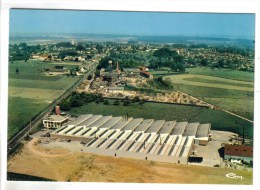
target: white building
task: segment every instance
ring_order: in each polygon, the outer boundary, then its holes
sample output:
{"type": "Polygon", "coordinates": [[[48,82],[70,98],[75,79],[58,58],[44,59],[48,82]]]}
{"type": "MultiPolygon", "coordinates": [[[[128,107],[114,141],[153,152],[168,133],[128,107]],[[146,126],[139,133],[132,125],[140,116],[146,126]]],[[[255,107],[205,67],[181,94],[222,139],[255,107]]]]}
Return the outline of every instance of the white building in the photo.
{"type": "Polygon", "coordinates": [[[45,128],[59,128],[65,123],[68,121],[68,117],[66,117],[58,115],[51,115],[49,116],[43,120],[43,124],[45,128]]]}

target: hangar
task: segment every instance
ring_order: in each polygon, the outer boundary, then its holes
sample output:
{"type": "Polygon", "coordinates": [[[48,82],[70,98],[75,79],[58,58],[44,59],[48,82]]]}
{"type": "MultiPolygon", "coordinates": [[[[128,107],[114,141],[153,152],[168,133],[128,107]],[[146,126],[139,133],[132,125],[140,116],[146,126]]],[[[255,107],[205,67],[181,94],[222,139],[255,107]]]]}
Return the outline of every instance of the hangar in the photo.
{"type": "Polygon", "coordinates": [[[174,163],[187,164],[194,143],[199,144],[202,140],[204,144],[209,140],[209,133],[211,128],[210,124],[191,123],[185,122],[170,121],[149,119],[126,117],[119,117],[96,115],[88,114],[86,115],[82,115],[72,120],[64,125],[60,128],[55,130],[51,133],[51,137],[64,139],[67,140],[77,140],[85,144],[84,150],[96,154],[118,157],[134,158],[139,159],[158,161],[174,163]]]}

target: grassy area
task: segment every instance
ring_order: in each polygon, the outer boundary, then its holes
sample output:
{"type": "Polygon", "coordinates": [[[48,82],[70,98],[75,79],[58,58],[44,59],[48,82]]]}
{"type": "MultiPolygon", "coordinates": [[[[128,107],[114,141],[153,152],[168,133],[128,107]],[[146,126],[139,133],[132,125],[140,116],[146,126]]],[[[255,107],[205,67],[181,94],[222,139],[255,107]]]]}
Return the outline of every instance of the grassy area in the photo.
{"type": "Polygon", "coordinates": [[[191,74],[205,75],[209,76],[213,76],[230,79],[245,81],[252,82],[254,81],[254,73],[250,72],[245,72],[236,70],[224,69],[220,69],[216,68],[212,69],[208,67],[198,67],[194,68],[188,68],[187,67],[186,72],[189,72],[191,74]]]}
{"type": "Polygon", "coordinates": [[[24,78],[18,79],[19,78],[15,79],[11,78],[9,81],[9,86],[11,87],[15,86],[16,87],[33,88],[37,88],[55,90],[63,90],[68,88],[71,86],[71,82],[75,82],[79,79],[76,77],[71,77],[67,78],[63,77],[59,77],[59,79],[53,81],[47,80],[41,79],[43,80],[38,80],[22,79],[24,78]]]}
{"type": "Polygon", "coordinates": [[[70,114],[75,114],[77,115],[91,113],[91,114],[97,114],[119,116],[127,114],[131,117],[138,118],[143,117],[141,118],[149,119],[153,118],[159,120],[159,119],[170,120],[184,121],[206,123],[212,123],[212,129],[219,130],[225,130],[234,132],[242,134],[242,127],[240,126],[245,126],[246,128],[245,134],[250,137],[254,136],[253,135],[253,129],[252,124],[241,119],[233,116],[221,111],[213,110],[201,107],[189,106],[169,104],[155,103],[148,103],[148,102],[143,105],[139,105],[138,103],[133,103],[129,106],[123,106],[122,103],[119,105],[112,105],[114,101],[109,99],[109,105],[98,104],[94,103],[90,103],[78,108],[74,108],[70,110],[70,114]]]}
{"type": "Polygon", "coordinates": [[[8,139],[18,132],[30,122],[30,120],[42,110],[48,106],[48,104],[37,100],[27,98],[13,97],[9,97],[8,112],[8,139]]]}
{"type": "Polygon", "coordinates": [[[245,72],[233,70],[219,69],[212,69],[205,67],[198,67],[196,68],[188,68],[187,70],[190,74],[184,74],[172,76],[168,76],[171,80],[173,84],[175,90],[179,90],[186,93],[203,100],[207,102],[218,106],[222,108],[238,114],[247,118],[253,120],[254,110],[254,91],[253,93],[254,85],[254,73],[245,72]]]}
{"type": "Polygon", "coordinates": [[[213,80],[203,78],[197,77],[190,77],[188,78],[184,78],[183,80],[189,81],[193,81],[205,83],[216,84],[229,85],[243,87],[249,87],[253,88],[254,86],[254,84],[250,84],[236,83],[230,81],[230,82],[225,81],[213,80]]]}
{"type": "MultiPolygon", "coordinates": [[[[21,130],[25,125],[29,123],[31,118],[32,118],[46,108],[51,101],[59,96],[69,88],[79,79],[78,77],[56,76],[46,76],[43,69],[55,66],[50,63],[34,60],[30,60],[26,62],[22,61],[16,61],[9,63],[9,93],[8,116],[8,139],[9,139],[21,130]],[[16,74],[16,69],[18,68],[19,72],[20,73],[16,74]]],[[[75,65],[66,65],[67,68],[75,67],[75,65]]]]}

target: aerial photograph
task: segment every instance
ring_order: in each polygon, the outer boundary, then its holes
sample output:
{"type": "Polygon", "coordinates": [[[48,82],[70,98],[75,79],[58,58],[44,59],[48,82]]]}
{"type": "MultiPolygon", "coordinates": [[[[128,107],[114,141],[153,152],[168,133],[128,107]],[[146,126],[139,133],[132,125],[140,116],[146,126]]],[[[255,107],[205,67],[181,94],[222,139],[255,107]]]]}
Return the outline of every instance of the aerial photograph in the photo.
{"type": "Polygon", "coordinates": [[[253,185],[254,87],[255,43],[255,14],[242,13],[145,12],[113,11],[10,9],[9,43],[8,121],[7,166],[7,181],[87,182],[130,183],[206,184],[253,185]]]}

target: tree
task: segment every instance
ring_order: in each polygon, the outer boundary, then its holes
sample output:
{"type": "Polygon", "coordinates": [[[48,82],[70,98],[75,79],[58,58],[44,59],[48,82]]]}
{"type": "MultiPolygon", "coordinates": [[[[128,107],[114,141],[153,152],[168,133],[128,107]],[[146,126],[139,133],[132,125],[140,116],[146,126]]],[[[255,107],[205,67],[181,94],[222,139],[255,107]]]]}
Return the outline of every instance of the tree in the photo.
{"type": "Polygon", "coordinates": [[[158,57],[170,57],[176,55],[178,55],[176,51],[173,51],[168,48],[162,48],[157,50],[156,50],[153,55],[153,56],[158,57]]]}
{"type": "Polygon", "coordinates": [[[130,105],[130,101],[129,100],[125,100],[123,104],[125,106],[129,106],[130,105]]]}
{"type": "Polygon", "coordinates": [[[140,100],[139,96],[135,96],[133,99],[133,102],[139,102],[140,100]]]}
{"type": "Polygon", "coordinates": [[[81,51],[85,50],[86,49],[82,44],[78,44],[76,47],[76,50],[81,51]]]}
{"type": "Polygon", "coordinates": [[[92,75],[88,75],[87,79],[90,80],[92,79],[92,75]]]}
{"type": "Polygon", "coordinates": [[[109,101],[108,100],[104,100],[104,105],[109,105],[109,101]]]}
{"type": "Polygon", "coordinates": [[[62,100],[59,106],[60,106],[61,110],[65,111],[69,111],[71,107],[70,102],[66,100],[62,100]]]}
{"type": "Polygon", "coordinates": [[[99,104],[100,103],[100,99],[98,97],[95,101],[95,103],[99,104]]]}
{"type": "Polygon", "coordinates": [[[19,74],[19,70],[20,69],[16,68],[16,74],[19,74]]]}
{"type": "Polygon", "coordinates": [[[208,66],[209,63],[208,60],[209,59],[203,58],[200,63],[201,63],[202,66],[208,66]]]}
{"type": "Polygon", "coordinates": [[[121,103],[117,100],[115,100],[113,104],[115,105],[119,105],[121,103]]]}

